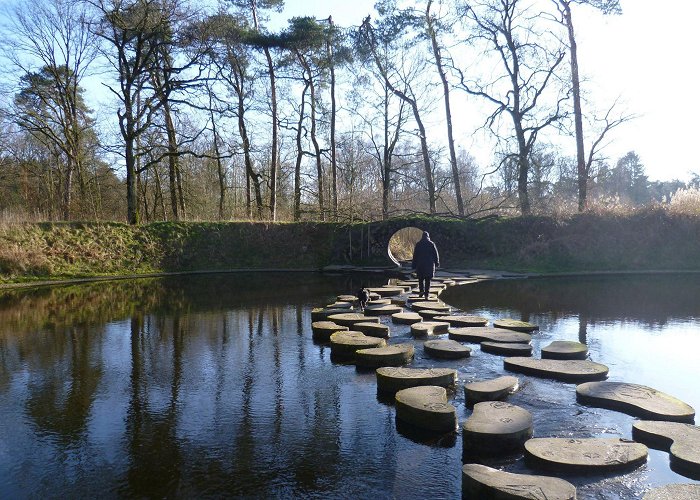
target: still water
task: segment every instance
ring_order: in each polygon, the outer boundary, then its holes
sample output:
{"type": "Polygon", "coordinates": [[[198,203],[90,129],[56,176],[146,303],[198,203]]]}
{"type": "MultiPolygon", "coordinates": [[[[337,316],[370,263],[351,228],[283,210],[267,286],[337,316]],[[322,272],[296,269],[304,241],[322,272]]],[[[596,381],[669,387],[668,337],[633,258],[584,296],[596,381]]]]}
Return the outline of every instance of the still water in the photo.
{"type": "MultiPolygon", "coordinates": [[[[330,347],[312,342],[310,309],[333,301],[336,295],[386,282],[381,278],[324,276],[316,274],[229,274],[113,282],[0,293],[0,498],[166,497],[311,498],[457,498],[461,497],[462,436],[426,436],[396,424],[392,402],[376,394],[375,374],[330,361],[330,347]]],[[[700,277],[661,275],[499,281],[451,288],[442,298],[467,313],[494,319],[509,317],[539,323],[541,330],[533,338],[534,354],[553,340],[579,340],[588,344],[591,359],[610,366],[610,380],[645,384],[671,394],[700,409],[698,354],[700,350],[700,277]]],[[[522,388],[508,400],[533,412],[536,437],[631,437],[632,416],[576,404],[575,385],[519,375],[522,388]]],[[[692,481],[670,470],[667,453],[651,450],[648,464],[627,474],[607,476],[562,476],[577,485],[580,498],[640,498],[651,486],[692,481]]],[[[452,398],[461,423],[469,416],[461,384],[504,374],[502,358],[475,350],[471,359],[440,362],[427,358],[407,326],[392,325],[391,343],[412,341],[417,345],[413,367],[452,367],[458,369],[459,385],[452,398]]],[[[519,455],[484,463],[514,472],[530,472],[519,455]]]]}

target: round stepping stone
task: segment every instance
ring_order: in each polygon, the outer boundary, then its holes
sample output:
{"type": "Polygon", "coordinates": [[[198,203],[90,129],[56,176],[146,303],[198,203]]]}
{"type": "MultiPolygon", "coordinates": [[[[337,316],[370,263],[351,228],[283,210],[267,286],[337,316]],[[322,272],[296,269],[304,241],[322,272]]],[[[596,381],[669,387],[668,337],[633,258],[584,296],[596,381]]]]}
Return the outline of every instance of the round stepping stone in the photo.
{"type": "Polygon", "coordinates": [[[414,348],[412,344],[395,344],[387,346],[357,350],[355,354],[356,365],[370,368],[402,366],[409,363],[414,358],[414,348]]]}
{"type": "Polygon", "coordinates": [[[562,360],[534,359],[526,357],[510,357],[504,359],[504,366],[507,370],[545,378],[550,378],[567,382],[584,382],[605,379],[608,373],[608,366],[587,360],[562,360]]]}
{"type": "Polygon", "coordinates": [[[462,469],[462,476],[463,498],[525,499],[558,500],[576,500],[576,487],[567,481],[552,477],[509,473],[478,464],[465,464],[462,469]]]}
{"type": "Polygon", "coordinates": [[[312,321],[320,321],[328,319],[331,315],[348,313],[348,309],[334,308],[314,308],[311,312],[311,317],[312,321]]]}
{"type": "Polygon", "coordinates": [[[448,315],[444,316],[434,318],[439,321],[445,321],[449,323],[453,327],[482,327],[489,323],[487,319],[479,316],[463,315],[448,315]]]}
{"type": "Polygon", "coordinates": [[[320,321],[318,322],[313,322],[311,326],[312,326],[312,338],[317,341],[328,342],[332,334],[338,331],[347,331],[350,329],[348,327],[339,325],[333,322],[329,321],[320,321]]]}
{"type": "Polygon", "coordinates": [[[430,320],[445,313],[443,311],[439,311],[427,309],[423,309],[418,311],[418,313],[421,317],[425,319],[430,320]]]}
{"type": "Polygon", "coordinates": [[[356,323],[353,327],[354,330],[359,331],[369,336],[380,338],[388,338],[390,335],[389,326],[380,323],[364,322],[361,323],[356,323]]]}
{"type": "Polygon", "coordinates": [[[529,333],[530,332],[538,330],[539,328],[538,326],[527,322],[507,318],[494,321],[492,326],[499,328],[503,328],[511,330],[529,333]]]}
{"type": "Polygon", "coordinates": [[[432,357],[444,359],[457,359],[469,357],[471,353],[471,349],[453,340],[443,339],[426,341],[423,345],[425,353],[432,357]]]}
{"type": "Polygon", "coordinates": [[[368,322],[374,322],[378,323],[380,321],[378,317],[368,317],[363,314],[359,313],[341,313],[339,314],[335,314],[328,316],[328,320],[332,321],[342,326],[346,326],[351,327],[357,323],[368,322]]]}
{"type": "Polygon", "coordinates": [[[415,426],[438,432],[448,432],[455,431],[457,426],[457,417],[455,407],[448,403],[446,389],[439,386],[428,385],[404,389],[397,392],[395,396],[396,417],[415,426]]]}
{"type": "Polygon", "coordinates": [[[418,295],[417,293],[415,294],[409,294],[406,298],[410,301],[417,302],[415,301],[426,302],[439,302],[439,298],[435,295],[431,293],[427,299],[422,295],[418,295]]]}
{"type": "Polygon", "coordinates": [[[465,395],[466,400],[473,403],[485,401],[497,401],[503,399],[517,390],[519,383],[518,378],[511,376],[504,376],[494,379],[469,383],[464,385],[465,395]]]}
{"type": "Polygon", "coordinates": [[[378,390],[384,392],[394,392],[405,388],[429,385],[435,385],[445,387],[449,387],[455,384],[457,376],[456,370],[447,368],[418,369],[412,368],[389,367],[381,367],[376,370],[378,390]]]}
{"type": "Polygon", "coordinates": [[[671,465],[688,473],[697,478],[700,473],[700,427],[689,424],[673,422],[644,420],[634,422],[632,435],[635,440],[648,444],[653,447],[658,447],[671,453],[671,465]]]}
{"type": "Polygon", "coordinates": [[[418,314],[413,312],[403,312],[401,313],[396,313],[391,315],[393,323],[398,324],[411,324],[416,323],[422,321],[422,317],[418,314]]]}
{"type": "Polygon", "coordinates": [[[387,298],[385,299],[380,298],[368,301],[367,306],[388,305],[392,303],[392,299],[387,298]]]}
{"type": "Polygon", "coordinates": [[[486,341],[504,343],[522,343],[529,344],[532,337],[528,334],[499,328],[481,327],[466,327],[462,328],[449,328],[449,338],[459,341],[476,343],[480,343],[486,341]]]}
{"type": "Polygon", "coordinates": [[[415,302],[412,302],[410,306],[415,311],[419,311],[422,309],[426,309],[438,311],[442,311],[448,314],[451,309],[451,307],[443,303],[436,301],[419,301],[415,302]]]}
{"type": "Polygon", "coordinates": [[[700,499],[700,484],[671,484],[656,488],[655,488],[646,493],[642,498],[642,500],[696,500],[700,499]]]}
{"type": "Polygon", "coordinates": [[[339,302],[349,302],[353,304],[357,304],[358,300],[356,296],[347,294],[343,294],[345,295],[338,295],[336,299],[339,302]]]}
{"type": "Polygon", "coordinates": [[[582,360],[587,358],[588,350],[586,344],[570,341],[553,341],[548,346],[541,348],[541,358],[546,359],[575,359],[582,360]]]}
{"type": "Polygon", "coordinates": [[[403,307],[406,306],[407,300],[406,298],[397,297],[393,297],[392,299],[391,297],[391,304],[403,307]]]}
{"type": "Polygon", "coordinates": [[[695,411],[691,406],[674,397],[646,386],[633,384],[614,382],[590,382],[578,385],[576,389],[577,399],[580,403],[612,409],[647,419],[662,420],[680,422],[694,422],[695,411]]]}
{"type": "Polygon", "coordinates": [[[532,356],[532,346],[524,343],[510,343],[488,342],[481,342],[480,346],[482,351],[492,354],[508,356],[532,356]]]}
{"type": "Polygon", "coordinates": [[[353,308],[353,304],[351,302],[341,301],[337,301],[337,302],[330,304],[326,305],[326,309],[342,309],[349,310],[353,308]]]}
{"type": "Polygon", "coordinates": [[[449,323],[442,322],[422,321],[424,322],[415,323],[411,325],[411,333],[416,336],[423,336],[437,334],[437,335],[447,333],[449,328],[449,323]]]}
{"type": "Polygon", "coordinates": [[[333,333],[330,337],[331,347],[331,355],[346,358],[352,358],[357,350],[385,346],[386,344],[385,340],[379,338],[367,336],[359,331],[342,331],[333,333]]]}
{"type": "Polygon", "coordinates": [[[382,297],[389,297],[404,294],[404,289],[399,287],[395,287],[383,286],[384,287],[368,288],[371,293],[375,293],[382,297]]]}
{"type": "Polygon", "coordinates": [[[491,455],[498,454],[504,451],[511,451],[520,449],[525,442],[533,436],[533,420],[530,412],[518,406],[499,401],[487,401],[475,404],[472,415],[462,424],[464,450],[466,454],[486,454],[491,455]]]}
{"type": "Polygon", "coordinates": [[[534,438],[525,442],[526,458],[538,465],[574,472],[592,472],[597,473],[622,469],[640,465],[646,461],[648,453],[647,447],[642,444],[617,438],[594,438],[582,439],[560,438],[534,438]]]}
{"type": "Polygon", "coordinates": [[[364,309],[364,314],[372,316],[389,315],[402,312],[404,310],[399,306],[388,304],[384,305],[373,305],[369,306],[364,309]]]}

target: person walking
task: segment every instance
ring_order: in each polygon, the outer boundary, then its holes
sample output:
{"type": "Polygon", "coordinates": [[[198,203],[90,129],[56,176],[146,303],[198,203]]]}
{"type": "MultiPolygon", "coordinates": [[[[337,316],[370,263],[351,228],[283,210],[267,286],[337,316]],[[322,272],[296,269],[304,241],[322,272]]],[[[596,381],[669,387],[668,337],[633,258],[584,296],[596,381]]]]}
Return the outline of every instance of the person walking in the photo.
{"type": "Polygon", "coordinates": [[[439,255],[435,243],[431,240],[428,232],[424,230],[421,240],[416,243],[413,254],[412,267],[416,272],[419,284],[419,296],[423,296],[428,300],[430,289],[430,282],[434,275],[436,267],[439,267],[439,255]]]}

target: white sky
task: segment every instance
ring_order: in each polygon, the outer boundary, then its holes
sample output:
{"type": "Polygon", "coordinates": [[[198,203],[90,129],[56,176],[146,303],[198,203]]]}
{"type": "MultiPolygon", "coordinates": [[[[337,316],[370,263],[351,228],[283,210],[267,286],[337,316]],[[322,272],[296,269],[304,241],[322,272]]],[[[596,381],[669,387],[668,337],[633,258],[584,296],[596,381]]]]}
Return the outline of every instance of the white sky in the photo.
{"type": "MultiPolygon", "coordinates": [[[[603,106],[619,97],[624,110],[639,117],[622,126],[609,136],[614,140],[604,154],[614,160],[632,149],[639,154],[651,180],[688,179],[693,171],[700,173],[700,155],[696,154],[693,144],[700,139],[700,126],[697,121],[700,111],[700,101],[696,96],[700,74],[700,44],[696,39],[696,24],[700,18],[700,1],[696,0],[621,0],[623,16],[605,16],[575,6],[574,18],[579,46],[580,71],[587,80],[584,89],[603,106]]],[[[374,0],[286,0],[286,7],[280,18],[282,22],[294,16],[310,15],[320,19],[332,15],[336,23],[344,26],[357,25],[373,10],[374,0]]]]}

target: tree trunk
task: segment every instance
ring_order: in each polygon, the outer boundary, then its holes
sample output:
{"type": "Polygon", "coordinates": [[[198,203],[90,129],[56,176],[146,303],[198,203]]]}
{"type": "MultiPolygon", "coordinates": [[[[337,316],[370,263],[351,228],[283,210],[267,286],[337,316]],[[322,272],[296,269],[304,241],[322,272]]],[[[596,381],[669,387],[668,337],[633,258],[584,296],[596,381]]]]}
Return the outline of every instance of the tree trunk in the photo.
{"type": "Polygon", "coordinates": [[[178,189],[177,174],[178,170],[177,159],[178,149],[176,136],[170,108],[170,104],[166,96],[162,96],[162,103],[168,143],[168,163],[170,199],[173,218],[176,221],[180,220],[178,197],[178,189]]]}
{"type": "Polygon", "coordinates": [[[302,130],[304,117],[305,101],[305,96],[310,84],[305,79],[305,85],[302,92],[301,102],[298,122],[297,125],[296,142],[297,152],[294,175],[294,201],[293,203],[294,221],[299,221],[301,217],[301,164],[303,159],[302,136],[302,130]]]}
{"type": "MultiPolygon", "coordinates": [[[[330,142],[332,185],[332,202],[333,218],[336,222],[338,218],[338,199],[337,176],[336,138],[336,119],[337,109],[335,91],[336,82],[335,75],[334,60],[332,39],[327,42],[327,47],[330,75],[330,88],[331,108],[330,131],[330,142]]],[[[332,17],[329,16],[329,37],[331,37],[333,32],[333,24],[332,17]]]]}
{"type": "Polygon", "coordinates": [[[324,192],[323,173],[320,147],[316,135],[317,124],[316,121],[316,90],[310,65],[303,55],[297,51],[297,57],[307,76],[305,78],[309,89],[310,99],[310,119],[311,123],[310,132],[310,136],[314,149],[314,153],[316,162],[317,176],[317,189],[320,217],[321,221],[325,221],[325,205],[324,192]]]}
{"type": "Polygon", "coordinates": [[[388,115],[389,95],[389,88],[385,83],[384,90],[384,139],[382,165],[383,169],[382,196],[382,219],[386,221],[389,217],[389,202],[391,179],[391,155],[389,149],[389,119],[388,115]]]}
{"type": "Polygon", "coordinates": [[[272,221],[276,221],[277,209],[277,196],[278,172],[279,168],[278,161],[278,119],[276,85],[274,67],[269,49],[266,47],[264,50],[268,66],[268,70],[270,82],[271,96],[272,132],[271,157],[270,168],[270,217],[272,221]]]}
{"type": "Polygon", "coordinates": [[[247,201],[249,216],[252,216],[251,210],[250,187],[254,189],[257,215],[258,219],[263,219],[263,206],[260,183],[260,176],[254,172],[252,161],[250,147],[250,142],[247,131],[247,127],[244,118],[244,103],[243,96],[239,93],[238,104],[238,127],[242,142],[247,179],[248,179],[248,196],[247,201]]]}

